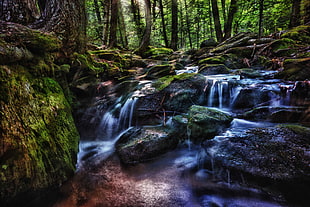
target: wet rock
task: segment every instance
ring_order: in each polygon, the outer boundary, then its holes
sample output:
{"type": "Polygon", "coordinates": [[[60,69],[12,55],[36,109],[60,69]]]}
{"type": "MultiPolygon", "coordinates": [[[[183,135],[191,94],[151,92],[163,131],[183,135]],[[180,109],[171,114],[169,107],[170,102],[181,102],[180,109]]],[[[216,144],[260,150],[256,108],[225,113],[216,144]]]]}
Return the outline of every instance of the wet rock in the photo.
{"type": "Polygon", "coordinates": [[[149,119],[153,125],[156,120],[162,124],[164,119],[167,114],[175,115],[181,113],[186,113],[190,107],[194,104],[202,104],[204,101],[204,91],[205,77],[199,74],[188,74],[184,73],[179,75],[171,76],[167,76],[159,79],[152,85],[157,89],[152,93],[139,98],[136,109],[137,113],[136,114],[140,122],[149,123],[149,119]]]}
{"type": "Polygon", "coordinates": [[[277,76],[277,78],[283,78],[289,80],[297,80],[301,81],[305,80],[310,79],[310,74],[309,70],[310,64],[310,57],[306,57],[308,58],[289,59],[286,59],[283,64],[283,71],[279,72],[279,73],[277,76]]]}
{"type": "Polygon", "coordinates": [[[260,106],[262,107],[258,107],[246,112],[242,115],[242,118],[253,120],[266,120],[277,123],[298,122],[302,119],[304,112],[306,109],[305,107],[301,107],[279,106],[274,107],[272,106],[260,106]]]}
{"type": "Polygon", "coordinates": [[[264,105],[268,105],[271,103],[270,102],[275,94],[272,92],[267,90],[263,90],[258,88],[245,88],[241,90],[233,103],[233,108],[236,109],[243,109],[261,106],[264,105]]]}
{"type": "Polygon", "coordinates": [[[199,66],[199,73],[204,75],[208,75],[223,74],[227,74],[231,71],[223,64],[203,64],[199,66]]]}
{"type": "Polygon", "coordinates": [[[234,119],[229,115],[221,111],[202,106],[194,105],[190,107],[188,114],[188,119],[187,132],[189,135],[190,139],[194,140],[195,141],[199,141],[212,138],[216,135],[220,133],[224,128],[228,127],[231,122],[234,119]]]}
{"type": "Polygon", "coordinates": [[[130,129],[120,137],[116,144],[116,150],[122,162],[126,164],[131,164],[143,162],[153,159],[165,153],[170,150],[175,148],[178,143],[178,138],[172,137],[166,129],[158,127],[146,128],[134,128],[130,129]]]}
{"type": "Polygon", "coordinates": [[[294,86],[291,93],[291,104],[297,105],[300,106],[309,106],[310,102],[310,81],[308,80],[304,81],[297,81],[294,86]]]}
{"type": "Polygon", "coordinates": [[[309,177],[310,173],[309,164],[310,166],[309,146],[310,128],[303,127],[298,125],[280,125],[276,127],[264,128],[255,128],[230,137],[219,137],[216,139],[204,141],[204,147],[207,154],[205,166],[210,166],[216,176],[227,177],[227,169],[230,173],[230,178],[235,182],[247,183],[252,182],[265,188],[278,186],[281,191],[290,199],[296,199],[298,202],[307,200],[310,195],[307,189],[310,183],[309,177]]]}

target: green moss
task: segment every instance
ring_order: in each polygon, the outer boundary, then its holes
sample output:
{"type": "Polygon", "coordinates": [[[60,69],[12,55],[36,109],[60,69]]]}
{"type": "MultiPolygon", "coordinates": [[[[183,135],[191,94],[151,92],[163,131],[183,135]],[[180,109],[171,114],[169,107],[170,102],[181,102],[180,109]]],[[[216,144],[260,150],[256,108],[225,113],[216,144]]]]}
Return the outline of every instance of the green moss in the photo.
{"type": "Polygon", "coordinates": [[[277,127],[281,128],[285,128],[289,129],[295,133],[301,135],[305,135],[303,136],[309,137],[310,135],[310,128],[295,124],[280,124],[282,125],[277,125],[277,127]]]}
{"type": "Polygon", "coordinates": [[[308,43],[309,45],[310,41],[310,26],[306,25],[302,25],[297,27],[296,27],[283,34],[281,37],[283,38],[287,38],[298,41],[303,44],[308,43]]]}
{"type": "Polygon", "coordinates": [[[203,59],[198,62],[199,65],[204,64],[223,64],[225,60],[223,56],[213,56],[215,57],[210,57],[203,59]]]}
{"type": "Polygon", "coordinates": [[[173,50],[169,48],[167,48],[161,47],[163,48],[150,47],[150,49],[146,51],[144,55],[143,56],[153,59],[165,59],[174,52],[173,51],[173,50]]]}
{"type": "Polygon", "coordinates": [[[35,191],[50,186],[58,185],[67,179],[75,170],[76,155],[78,148],[78,142],[79,136],[74,124],[70,107],[59,84],[54,79],[47,77],[35,77],[23,67],[19,66],[8,66],[4,69],[2,65],[0,91],[8,91],[4,101],[1,96],[1,103],[0,114],[7,118],[0,120],[0,127],[1,135],[0,144],[4,146],[0,163],[2,167],[0,177],[1,181],[0,190],[0,198],[9,198],[19,193],[27,191],[35,191]],[[5,170],[2,166],[7,166],[5,170]]]}
{"type": "Polygon", "coordinates": [[[160,91],[162,90],[172,83],[173,81],[178,80],[183,80],[188,79],[196,75],[197,74],[184,73],[183,74],[167,76],[161,78],[154,82],[153,85],[158,91],[160,91]]]}

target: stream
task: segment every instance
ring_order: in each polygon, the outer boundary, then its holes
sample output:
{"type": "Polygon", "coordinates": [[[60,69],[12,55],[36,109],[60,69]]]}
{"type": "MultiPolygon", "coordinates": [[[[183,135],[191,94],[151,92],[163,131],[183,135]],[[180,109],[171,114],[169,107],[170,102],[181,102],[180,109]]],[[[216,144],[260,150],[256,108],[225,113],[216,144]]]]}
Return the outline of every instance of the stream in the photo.
{"type": "MultiPolygon", "coordinates": [[[[53,206],[58,207],[70,206],[97,207],[115,206],[152,207],[162,206],[173,207],[200,207],[218,206],[233,207],[261,207],[294,206],[288,203],[281,194],[274,193],[254,186],[243,183],[234,179],[229,169],[220,169],[214,166],[213,154],[217,152],[210,149],[206,150],[199,144],[193,142],[189,139],[179,143],[175,149],[160,155],[149,161],[132,165],[123,165],[115,152],[115,144],[123,133],[138,123],[135,116],[136,105],[141,95],[141,90],[149,86],[152,81],[140,81],[141,88],[125,97],[119,97],[110,108],[103,113],[95,138],[82,137],[80,141],[76,176],[62,187],[61,191],[64,196],[53,206]],[[211,164],[206,164],[205,159],[207,156],[211,157],[211,164]],[[225,174],[224,178],[216,174],[225,174]]],[[[234,118],[229,127],[212,139],[217,142],[221,142],[252,128],[276,126],[276,123],[264,120],[260,121],[252,121],[239,116],[244,108],[261,107],[290,107],[290,93],[295,83],[272,79],[273,72],[261,70],[259,78],[245,78],[238,75],[230,75],[226,74],[205,76],[204,97],[204,106],[211,107],[232,115],[234,118]],[[251,90],[263,91],[262,99],[267,99],[253,104],[249,100],[245,106],[244,101],[237,97],[242,93],[251,90]],[[283,87],[288,89],[283,92],[283,87]]],[[[189,67],[176,73],[196,73],[197,68],[189,67]]],[[[165,124],[170,125],[169,115],[167,115],[165,124]]]]}

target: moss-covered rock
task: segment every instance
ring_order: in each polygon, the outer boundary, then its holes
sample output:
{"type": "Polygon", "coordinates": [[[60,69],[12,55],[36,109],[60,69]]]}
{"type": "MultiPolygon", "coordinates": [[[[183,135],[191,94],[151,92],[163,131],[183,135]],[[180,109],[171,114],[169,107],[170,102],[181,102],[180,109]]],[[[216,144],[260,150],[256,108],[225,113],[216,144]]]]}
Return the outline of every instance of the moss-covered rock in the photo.
{"type": "Polygon", "coordinates": [[[171,75],[175,75],[176,74],[175,70],[175,66],[171,64],[166,64],[162,65],[158,65],[152,66],[149,68],[147,70],[145,78],[148,79],[156,79],[161,78],[165,76],[171,75]]]}
{"type": "Polygon", "coordinates": [[[209,57],[201,60],[197,63],[200,65],[205,64],[223,64],[225,60],[226,59],[222,56],[212,56],[214,57],[209,57]]]}
{"type": "Polygon", "coordinates": [[[144,55],[143,53],[143,57],[146,57],[151,59],[162,60],[168,60],[170,55],[173,53],[173,50],[169,48],[166,48],[162,47],[162,48],[150,47],[149,50],[146,51],[144,55]]]}
{"type": "Polygon", "coordinates": [[[308,58],[289,59],[286,59],[283,64],[283,71],[279,72],[277,75],[278,78],[281,78],[289,80],[305,80],[310,79],[310,69],[309,71],[310,65],[310,57],[306,57],[308,58]]]}
{"type": "Polygon", "coordinates": [[[143,129],[132,128],[122,135],[116,144],[116,150],[122,162],[126,164],[133,164],[147,161],[155,158],[159,156],[176,147],[178,143],[178,138],[171,136],[167,130],[161,127],[153,127],[151,128],[141,128],[143,129]]]}
{"type": "Polygon", "coordinates": [[[230,72],[229,68],[228,68],[223,64],[204,64],[199,66],[199,71],[197,71],[201,74],[206,75],[225,74],[228,74],[230,72]]]}
{"type": "Polygon", "coordinates": [[[296,27],[284,33],[281,37],[282,38],[287,38],[298,41],[303,44],[308,43],[306,44],[310,44],[310,26],[308,25],[302,25],[297,27],[296,27]]]}
{"type": "Polygon", "coordinates": [[[187,132],[190,138],[191,139],[195,141],[201,141],[203,140],[212,138],[219,133],[225,128],[229,126],[230,122],[234,119],[229,115],[221,111],[202,106],[194,105],[190,107],[188,114],[188,119],[187,132]]]}
{"type": "Polygon", "coordinates": [[[0,125],[0,142],[1,146],[0,153],[0,195],[1,205],[5,205],[15,196],[21,201],[34,199],[40,191],[49,188],[53,188],[58,186],[72,175],[75,170],[76,156],[78,149],[78,142],[79,136],[74,124],[71,112],[71,108],[67,101],[62,89],[56,81],[48,77],[34,77],[25,67],[16,65],[6,66],[0,65],[0,90],[6,93],[0,96],[0,102],[1,106],[0,111],[1,116],[0,125]]]}

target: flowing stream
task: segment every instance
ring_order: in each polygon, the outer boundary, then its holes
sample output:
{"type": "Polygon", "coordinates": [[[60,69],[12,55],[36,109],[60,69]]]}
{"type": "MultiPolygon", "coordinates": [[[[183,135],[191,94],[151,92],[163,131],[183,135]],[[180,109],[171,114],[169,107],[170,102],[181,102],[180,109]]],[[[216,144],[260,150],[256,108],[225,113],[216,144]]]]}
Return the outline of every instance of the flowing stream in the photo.
{"type": "MultiPolygon", "coordinates": [[[[110,190],[105,188],[100,181],[88,182],[96,190],[90,190],[89,198],[79,206],[194,206],[252,206],[263,207],[286,206],[275,201],[263,191],[253,188],[242,186],[232,180],[229,170],[224,171],[227,176],[225,180],[220,180],[215,176],[217,172],[212,162],[210,167],[204,166],[204,157],[208,156],[212,157],[216,150],[211,149],[206,151],[198,145],[190,142],[180,144],[176,149],[161,156],[152,161],[131,166],[121,166],[114,152],[114,147],[121,134],[134,125],[133,118],[137,101],[144,87],[140,87],[140,90],[133,93],[125,101],[120,98],[114,104],[102,117],[96,138],[92,141],[82,139],[80,143],[80,150],[78,156],[78,172],[90,170],[81,174],[90,180],[99,175],[99,170],[83,167],[91,162],[98,163],[112,156],[117,166],[111,169],[118,169],[115,173],[116,177],[109,178],[100,177],[116,183],[110,190]],[[101,197],[100,193],[108,195],[110,199],[101,197]]],[[[255,90],[271,92],[275,91],[279,94],[279,86],[284,84],[280,80],[268,79],[241,79],[239,75],[208,75],[206,79],[205,105],[219,109],[229,113],[235,113],[232,109],[236,104],[236,98],[244,88],[254,88],[255,90]]],[[[213,139],[219,142],[250,128],[271,126],[274,124],[267,122],[254,122],[238,118],[235,118],[227,130],[213,139]]],[[[289,97],[289,91],[285,95],[271,95],[265,105],[270,106],[287,105],[289,97]]],[[[72,195],[70,204],[69,198],[56,204],[55,206],[72,206],[72,195]]],[[[178,73],[189,72],[196,72],[197,68],[192,67],[178,73]]],[[[150,82],[142,82],[146,87],[150,82]]]]}

